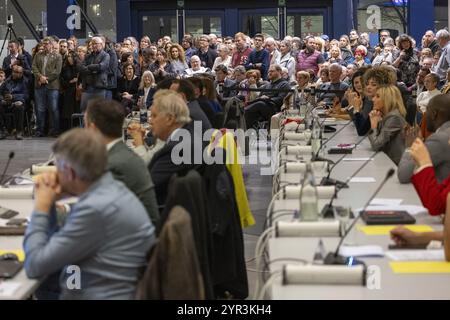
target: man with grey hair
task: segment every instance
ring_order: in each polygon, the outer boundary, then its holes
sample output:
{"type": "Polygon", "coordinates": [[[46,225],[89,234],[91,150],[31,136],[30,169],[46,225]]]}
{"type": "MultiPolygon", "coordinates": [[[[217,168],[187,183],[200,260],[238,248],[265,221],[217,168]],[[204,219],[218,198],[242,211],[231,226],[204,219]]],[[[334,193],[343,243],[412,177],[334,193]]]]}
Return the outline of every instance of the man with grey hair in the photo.
{"type": "Polygon", "coordinates": [[[442,29],[437,32],[436,37],[437,41],[439,45],[442,50],[441,56],[438,62],[432,71],[439,75],[441,82],[445,81],[447,76],[447,72],[449,68],[450,62],[450,34],[446,29],[442,29]]]}
{"type": "Polygon", "coordinates": [[[430,30],[426,31],[423,38],[424,38],[424,47],[422,48],[429,48],[432,52],[433,56],[439,49],[439,45],[436,39],[434,32],[430,30]]]}
{"type": "Polygon", "coordinates": [[[60,278],[60,299],[133,299],[141,270],[146,264],[146,256],[155,239],[153,226],[144,207],[137,197],[120,182],[115,180],[110,172],[106,172],[107,160],[106,148],[100,136],[87,130],[76,128],[62,135],[53,146],[55,157],[57,172],[43,174],[35,180],[35,206],[24,239],[24,248],[26,256],[24,267],[29,278],[44,278],[62,270],[60,278]],[[55,209],[55,203],[63,194],[77,196],[79,200],[72,208],[63,226],[58,227],[55,209]],[[72,281],[74,265],[78,273],[80,284],[72,281]]]}
{"type": "Polygon", "coordinates": [[[342,66],[336,63],[334,63],[329,66],[329,74],[330,82],[325,83],[320,86],[319,90],[324,90],[325,92],[320,93],[318,99],[319,105],[323,105],[332,106],[335,98],[337,97],[342,98],[345,92],[349,86],[341,80],[342,70],[342,66]],[[334,93],[330,93],[326,92],[327,91],[336,91],[337,89],[343,92],[340,94],[334,93]]]}
{"type": "Polygon", "coordinates": [[[80,73],[82,81],[83,91],[80,104],[81,111],[84,112],[87,106],[88,101],[94,98],[106,98],[108,86],[108,77],[110,65],[110,55],[104,51],[104,40],[100,37],[93,37],[91,41],[92,47],[92,53],[88,54],[80,68],[80,73]]]}
{"type": "Polygon", "coordinates": [[[192,122],[187,104],[178,93],[172,90],[159,90],[154,97],[152,108],[152,116],[150,121],[151,129],[153,136],[165,142],[165,144],[153,157],[148,167],[153,181],[155,185],[156,194],[159,205],[164,205],[166,199],[170,178],[174,173],[185,172],[195,168],[196,164],[194,160],[200,159],[197,164],[201,164],[203,155],[203,133],[198,122],[192,122]]]}

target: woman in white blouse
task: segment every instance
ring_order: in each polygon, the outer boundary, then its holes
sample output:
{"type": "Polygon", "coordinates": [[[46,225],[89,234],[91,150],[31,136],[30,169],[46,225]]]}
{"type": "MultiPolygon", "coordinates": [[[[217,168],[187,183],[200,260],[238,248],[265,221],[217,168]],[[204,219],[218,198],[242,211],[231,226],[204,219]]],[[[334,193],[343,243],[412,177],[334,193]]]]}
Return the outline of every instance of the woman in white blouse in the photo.
{"type": "Polygon", "coordinates": [[[295,72],[296,62],[294,57],[292,57],[291,52],[292,47],[291,42],[284,40],[280,42],[280,54],[277,59],[276,63],[283,67],[287,68],[289,77],[289,81],[292,82],[296,80],[295,77],[295,72]]]}
{"type": "Polygon", "coordinates": [[[216,67],[223,64],[224,65],[228,68],[230,66],[232,57],[231,59],[230,51],[228,46],[224,44],[219,44],[217,51],[218,55],[214,62],[214,64],[212,70],[211,70],[214,75],[216,67]]]}
{"type": "Polygon", "coordinates": [[[417,98],[416,102],[418,110],[417,109],[418,115],[418,122],[420,123],[427,109],[428,104],[431,99],[435,96],[442,93],[437,89],[438,82],[439,84],[440,79],[438,75],[434,73],[430,73],[425,77],[424,81],[424,85],[427,91],[421,92],[417,98]]]}

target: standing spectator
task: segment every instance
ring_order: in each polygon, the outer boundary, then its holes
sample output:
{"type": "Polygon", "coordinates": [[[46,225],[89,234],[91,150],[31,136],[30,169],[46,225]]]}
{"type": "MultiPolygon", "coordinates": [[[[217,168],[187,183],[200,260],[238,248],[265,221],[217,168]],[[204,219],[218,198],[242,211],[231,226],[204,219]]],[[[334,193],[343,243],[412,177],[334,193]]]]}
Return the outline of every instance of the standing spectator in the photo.
{"type": "Polygon", "coordinates": [[[295,81],[295,73],[296,63],[295,58],[291,55],[292,47],[291,42],[284,40],[280,42],[280,51],[281,53],[279,59],[276,63],[283,67],[287,68],[290,82],[295,81]]]}
{"type": "Polygon", "coordinates": [[[212,69],[214,64],[214,62],[217,56],[217,52],[209,47],[210,38],[206,35],[201,35],[199,39],[199,47],[196,53],[196,55],[200,58],[201,62],[201,65],[206,68],[212,69]]]}
{"type": "Polygon", "coordinates": [[[349,38],[350,42],[349,43],[353,54],[355,54],[355,52],[357,48],[360,44],[359,38],[360,39],[358,32],[356,30],[352,29],[349,34],[349,38]]]}
{"type": "Polygon", "coordinates": [[[277,60],[278,60],[280,56],[280,52],[278,50],[276,45],[276,41],[272,37],[268,37],[265,42],[265,47],[268,52],[269,52],[270,56],[270,65],[275,64],[277,60]]]}
{"type": "Polygon", "coordinates": [[[195,48],[193,48],[193,44],[192,37],[188,36],[185,36],[182,40],[182,46],[185,52],[186,62],[189,63],[191,58],[195,53],[195,48]]]}
{"type": "Polygon", "coordinates": [[[32,69],[35,80],[35,89],[36,117],[37,126],[36,135],[38,137],[43,137],[45,133],[44,131],[46,119],[46,113],[48,109],[51,114],[53,133],[50,129],[50,135],[57,136],[59,133],[59,115],[58,104],[60,84],[59,79],[62,67],[62,56],[57,52],[53,52],[52,40],[48,37],[43,40],[44,51],[36,55],[33,61],[32,69]]]}
{"type": "MultiPolygon", "coordinates": [[[[108,81],[106,94],[105,98],[109,100],[111,100],[113,96],[113,94],[117,87],[118,69],[118,61],[116,53],[111,42],[108,38],[102,37],[103,42],[105,43],[105,47],[104,49],[105,51],[110,57],[108,72],[108,81]]],[[[138,64],[137,67],[140,72],[139,66],[138,64]]]]}
{"type": "Polygon", "coordinates": [[[31,70],[32,61],[32,57],[30,53],[25,50],[24,41],[25,40],[21,37],[19,37],[18,36],[17,41],[19,45],[19,54],[23,55],[24,56],[26,61],[27,61],[27,64],[31,70]]]}
{"type": "Polygon", "coordinates": [[[188,67],[185,57],[184,50],[179,44],[173,44],[170,49],[170,52],[169,59],[172,65],[177,76],[181,76],[188,67]]]}
{"type": "MultiPolygon", "coordinates": [[[[434,68],[433,72],[437,73],[440,77],[441,83],[445,81],[450,64],[450,34],[447,30],[443,29],[437,32],[436,37],[438,43],[441,49],[442,49],[440,57],[434,68]]],[[[435,58],[436,56],[439,51],[436,51],[435,58]]]]}
{"type": "Polygon", "coordinates": [[[97,98],[105,98],[108,85],[108,73],[110,65],[110,55],[103,50],[104,46],[104,43],[101,37],[93,37],[91,41],[93,50],[92,53],[88,54],[80,68],[80,74],[82,78],[83,90],[81,101],[81,111],[84,112],[90,99],[97,98]]]}
{"type": "Polygon", "coordinates": [[[270,62],[270,55],[268,51],[263,47],[264,40],[264,36],[261,34],[256,34],[254,37],[254,41],[255,47],[250,54],[247,61],[245,65],[246,70],[255,69],[259,70],[263,79],[267,79],[267,73],[270,62]]]}
{"type": "Polygon", "coordinates": [[[174,69],[172,65],[168,59],[168,56],[165,50],[161,48],[157,49],[156,60],[150,67],[150,71],[153,73],[156,83],[158,83],[166,78],[172,78],[176,77],[176,74],[174,69]]]}
{"type": "Polygon", "coordinates": [[[244,34],[240,32],[235,35],[236,52],[233,53],[232,59],[232,63],[231,65],[233,69],[240,65],[244,66],[247,62],[249,56],[252,51],[252,50],[248,45],[245,34],[244,34]]]}
{"type": "Polygon", "coordinates": [[[345,64],[349,64],[351,59],[353,58],[353,54],[351,50],[350,43],[350,41],[347,35],[342,35],[339,41],[339,45],[341,52],[342,59],[344,60],[345,64]]]}
{"type": "Polygon", "coordinates": [[[22,65],[25,70],[29,70],[30,66],[28,65],[27,60],[23,55],[19,53],[19,42],[16,40],[13,40],[9,41],[8,46],[9,54],[4,58],[2,68],[5,73],[6,77],[12,76],[11,75],[12,71],[12,67],[17,60],[22,60],[22,65]]]}
{"type": "Polygon", "coordinates": [[[224,44],[220,44],[219,43],[217,53],[218,51],[218,56],[215,61],[213,67],[212,72],[214,75],[216,68],[220,65],[224,65],[228,68],[231,64],[231,60],[230,51],[228,46],[224,44]]]}
{"type": "Polygon", "coordinates": [[[424,34],[423,41],[424,39],[423,46],[424,44],[423,50],[424,48],[428,48],[431,50],[432,54],[434,54],[438,51],[440,46],[439,45],[438,41],[436,39],[434,32],[430,30],[429,30],[424,34]]]}
{"type": "Polygon", "coordinates": [[[143,36],[140,41],[139,45],[138,60],[139,65],[141,66],[143,62],[143,53],[142,53],[144,49],[149,47],[151,45],[151,41],[149,37],[147,36],[143,36]]]}
{"type": "Polygon", "coordinates": [[[399,37],[399,41],[398,46],[401,51],[399,57],[394,61],[393,65],[401,71],[402,78],[397,80],[404,82],[408,86],[412,86],[415,82],[418,73],[420,69],[418,56],[414,50],[412,40],[409,36],[404,34],[399,37]]]}
{"type": "Polygon", "coordinates": [[[297,57],[297,62],[296,71],[305,71],[309,69],[314,71],[315,76],[317,76],[320,66],[325,62],[323,56],[319,51],[315,50],[315,38],[311,36],[305,37],[306,45],[304,50],[300,51],[297,57]]]}
{"type": "Polygon", "coordinates": [[[78,104],[76,100],[76,91],[78,79],[78,60],[75,52],[70,50],[64,63],[62,67],[61,76],[61,87],[63,92],[62,99],[61,122],[61,129],[64,131],[69,129],[71,125],[70,126],[71,117],[73,113],[79,112],[79,108],[78,104]]]}

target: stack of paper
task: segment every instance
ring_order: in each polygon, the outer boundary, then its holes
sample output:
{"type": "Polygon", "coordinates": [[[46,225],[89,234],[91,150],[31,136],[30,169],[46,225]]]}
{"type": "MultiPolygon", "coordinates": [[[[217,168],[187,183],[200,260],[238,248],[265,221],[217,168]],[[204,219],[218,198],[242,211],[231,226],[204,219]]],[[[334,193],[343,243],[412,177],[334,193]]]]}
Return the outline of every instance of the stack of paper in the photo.
{"type": "Polygon", "coordinates": [[[440,249],[441,250],[394,250],[386,252],[386,256],[392,260],[397,261],[444,261],[445,257],[444,250],[440,249]]]}
{"type": "Polygon", "coordinates": [[[369,245],[365,246],[342,246],[340,249],[339,254],[345,257],[351,257],[349,256],[358,257],[382,257],[384,256],[384,252],[382,247],[381,246],[373,245],[369,245]]]}

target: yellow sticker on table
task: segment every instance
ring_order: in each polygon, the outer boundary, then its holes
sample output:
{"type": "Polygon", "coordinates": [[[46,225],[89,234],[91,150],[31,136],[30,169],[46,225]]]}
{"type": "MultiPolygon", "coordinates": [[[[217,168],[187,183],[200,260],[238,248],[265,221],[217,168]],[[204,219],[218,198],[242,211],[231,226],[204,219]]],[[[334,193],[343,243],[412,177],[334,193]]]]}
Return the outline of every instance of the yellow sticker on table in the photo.
{"type": "Polygon", "coordinates": [[[431,261],[409,262],[403,261],[401,262],[390,262],[390,266],[394,273],[412,274],[413,273],[450,273],[450,262],[440,261],[431,261]]]}
{"type": "Polygon", "coordinates": [[[0,250],[0,256],[7,253],[12,253],[18,256],[19,260],[19,261],[23,262],[25,259],[25,254],[23,250],[0,250]]]}
{"type": "MultiPolygon", "coordinates": [[[[391,225],[371,226],[367,226],[361,225],[359,226],[358,227],[358,231],[359,230],[367,235],[389,235],[391,230],[392,230],[398,227],[398,225],[391,225]]],[[[432,227],[425,225],[403,225],[403,227],[415,232],[431,232],[433,231],[432,227]]]]}

